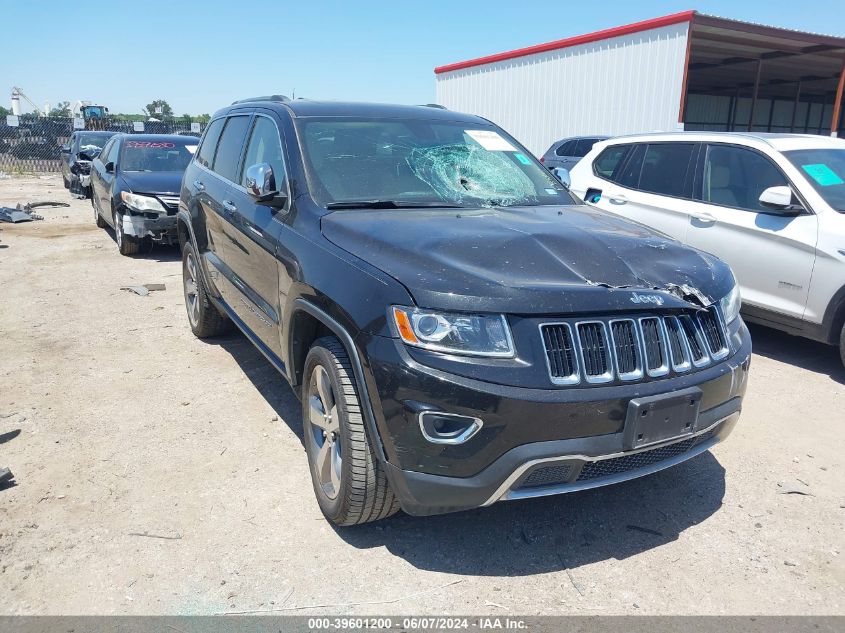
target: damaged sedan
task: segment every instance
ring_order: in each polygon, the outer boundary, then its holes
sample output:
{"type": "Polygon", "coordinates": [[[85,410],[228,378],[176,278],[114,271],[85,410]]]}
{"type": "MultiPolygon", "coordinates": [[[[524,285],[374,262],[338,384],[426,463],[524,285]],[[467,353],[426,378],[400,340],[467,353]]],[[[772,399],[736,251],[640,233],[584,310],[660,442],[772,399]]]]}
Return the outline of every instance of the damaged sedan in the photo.
{"type": "Polygon", "coordinates": [[[176,244],[176,219],[179,191],[184,171],[197,147],[197,139],[192,137],[169,135],[118,134],[111,139],[93,162],[91,172],[92,205],[97,226],[104,229],[108,224],[114,229],[117,246],[122,255],[132,255],[151,248],[153,244],[176,244]]]}
{"type": "Polygon", "coordinates": [[[79,131],[72,134],[67,144],[62,146],[60,161],[63,183],[73,196],[84,199],[90,197],[90,176],[91,162],[97,157],[104,146],[111,137],[115,135],[115,132],[97,131],[79,131]]]}
{"type": "Polygon", "coordinates": [[[699,455],[727,437],[739,419],[749,371],[751,340],[739,313],[740,299],[733,273],[722,261],[636,224],[579,202],[517,141],[486,119],[436,108],[291,100],[278,96],[240,101],[214,115],[185,174],[178,213],[187,317],[193,333],[200,338],[221,335],[236,325],[276,368],[301,399],[304,441],[315,495],[323,514],[336,525],[352,525],[384,518],[401,509],[412,515],[427,515],[597,487],[653,473],[699,455]]]}

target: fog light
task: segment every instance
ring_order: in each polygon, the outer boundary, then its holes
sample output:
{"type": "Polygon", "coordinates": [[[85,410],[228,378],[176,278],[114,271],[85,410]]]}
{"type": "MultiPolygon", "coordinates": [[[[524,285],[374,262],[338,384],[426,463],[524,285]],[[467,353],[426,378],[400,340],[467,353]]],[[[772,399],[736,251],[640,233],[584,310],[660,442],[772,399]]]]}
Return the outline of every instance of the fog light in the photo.
{"type": "Polygon", "coordinates": [[[419,422],[422,433],[427,440],[433,443],[454,445],[464,443],[476,434],[483,426],[483,422],[478,418],[449,413],[433,411],[424,411],[419,413],[419,422]]]}

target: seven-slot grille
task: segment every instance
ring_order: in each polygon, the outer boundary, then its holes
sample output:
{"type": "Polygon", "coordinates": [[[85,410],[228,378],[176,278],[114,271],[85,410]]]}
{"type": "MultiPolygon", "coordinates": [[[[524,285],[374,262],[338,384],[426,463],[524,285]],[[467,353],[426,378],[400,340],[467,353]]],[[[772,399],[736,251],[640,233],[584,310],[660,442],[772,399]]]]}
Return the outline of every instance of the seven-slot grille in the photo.
{"type": "Polygon", "coordinates": [[[715,305],[697,312],[674,315],[553,323],[541,324],[541,331],[551,378],[554,384],[607,383],[616,379],[624,381],[640,380],[646,376],[655,378],[667,375],[671,371],[681,373],[709,365],[728,355],[727,335],[715,305]]]}

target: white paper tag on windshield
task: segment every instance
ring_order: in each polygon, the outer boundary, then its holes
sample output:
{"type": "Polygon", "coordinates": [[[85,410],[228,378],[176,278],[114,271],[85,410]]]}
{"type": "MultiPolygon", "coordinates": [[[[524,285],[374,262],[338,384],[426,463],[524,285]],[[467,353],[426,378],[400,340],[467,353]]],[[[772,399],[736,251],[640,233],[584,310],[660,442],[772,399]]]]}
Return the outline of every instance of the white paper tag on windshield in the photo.
{"type": "Polygon", "coordinates": [[[188,152],[192,154],[195,154],[197,147],[197,145],[186,145],[185,147],[188,152]]]}
{"type": "Polygon", "coordinates": [[[496,132],[492,130],[465,130],[465,133],[477,142],[485,149],[492,151],[516,151],[516,148],[511,145],[507,140],[502,137],[496,132]]]}

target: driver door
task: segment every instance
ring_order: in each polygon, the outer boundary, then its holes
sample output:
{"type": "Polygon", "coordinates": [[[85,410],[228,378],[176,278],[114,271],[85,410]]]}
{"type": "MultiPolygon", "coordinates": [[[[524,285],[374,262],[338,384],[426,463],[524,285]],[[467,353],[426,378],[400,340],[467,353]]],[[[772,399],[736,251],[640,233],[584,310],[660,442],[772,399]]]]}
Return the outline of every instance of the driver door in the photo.
{"type": "Polygon", "coordinates": [[[694,202],[689,202],[689,225],[686,239],[690,245],[718,256],[731,266],[739,283],[744,303],[800,319],[804,315],[812,271],[815,261],[818,232],[817,216],[807,211],[796,215],[779,213],[767,209],[759,203],[759,195],[770,186],[791,185],[781,170],[764,154],[751,148],[724,144],[709,144],[702,149],[705,153],[699,164],[694,202]]]}

